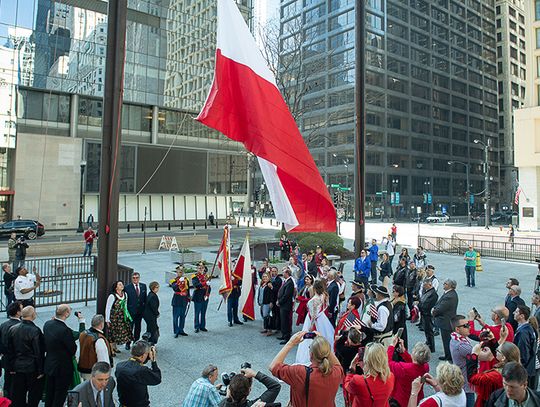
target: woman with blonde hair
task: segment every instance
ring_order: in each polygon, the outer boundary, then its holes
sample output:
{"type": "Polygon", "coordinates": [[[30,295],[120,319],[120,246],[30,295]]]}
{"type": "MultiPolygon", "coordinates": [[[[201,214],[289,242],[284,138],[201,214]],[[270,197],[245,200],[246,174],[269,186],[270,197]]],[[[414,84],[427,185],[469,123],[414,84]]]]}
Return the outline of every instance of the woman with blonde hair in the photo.
{"type": "Polygon", "coordinates": [[[351,373],[347,374],[344,383],[344,388],[345,398],[351,402],[352,407],[370,406],[375,407],[385,407],[389,406],[389,400],[394,388],[395,378],[389,367],[387,352],[385,347],[379,343],[372,342],[365,347],[363,361],[357,355],[351,364],[350,371],[355,373],[358,367],[362,367],[363,375],[351,373]]]}
{"type": "Polygon", "coordinates": [[[275,377],[290,385],[290,405],[301,407],[307,406],[328,407],[335,407],[335,397],[343,377],[343,370],[328,341],[317,332],[309,333],[315,335],[309,349],[311,362],[309,366],[299,365],[288,365],[284,363],[289,352],[297,345],[304,341],[304,336],[309,332],[301,331],[293,336],[271,362],[269,369],[275,377]]]}
{"type": "Polygon", "coordinates": [[[424,382],[433,387],[436,393],[420,401],[417,407],[462,407],[466,405],[466,397],[463,389],[464,379],[461,369],[457,366],[447,362],[443,362],[438,365],[436,370],[437,374],[437,378],[435,378],[428,373],[418,377],[413,381],[409,400],[408,407],[416,407],[418,395],[423,386],[424,382]]]}
{"type": "Polygon", "coordinates": [[[494,356],[493,350],[480,344],[476,345],[473,349],[471,357],[467,361],[467,370],[469,382],[474,389],[477,396],[475,407],[482,407],[494,391],[503,387],[502,369],[507,363],[512,362],[520,363],[520,350],[514,343],[508,342],[504,342],[496,348],[494,356]],[[497,362],[493,368],[482,372],[478,372],[479,362],[484,362],[491,361],[496,358],[497,362]]]}

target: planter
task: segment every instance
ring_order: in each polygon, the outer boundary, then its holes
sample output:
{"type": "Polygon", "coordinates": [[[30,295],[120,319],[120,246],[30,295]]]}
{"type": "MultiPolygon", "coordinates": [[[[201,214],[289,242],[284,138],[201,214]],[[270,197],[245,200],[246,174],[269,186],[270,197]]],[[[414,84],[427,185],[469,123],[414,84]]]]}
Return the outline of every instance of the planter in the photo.
{"type": "Polygon", "coordinates": [[[189,252],[185,253],[179,252],[170,252],[171,260],[173,262],[177,262],[185,264],[188,263],[196,264],[198,262],[202,260],[202,253],[198,252],[189,252]]]}

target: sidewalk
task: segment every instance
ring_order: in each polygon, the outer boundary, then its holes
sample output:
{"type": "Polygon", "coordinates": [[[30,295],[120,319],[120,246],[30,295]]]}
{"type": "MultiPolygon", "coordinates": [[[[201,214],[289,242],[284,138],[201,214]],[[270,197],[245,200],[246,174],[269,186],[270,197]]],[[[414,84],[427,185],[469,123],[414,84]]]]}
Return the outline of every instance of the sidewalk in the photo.
{"type": "MultiPolygon", "coordinates": [[[[212,283],[212,293],[207,315],[207,325],[209,332],[195,334],[193,330],[193,306],[189,311],[186,323],[186,331],[190,336],[175,339],[172,334],[171,291],[165,284],[164,271],[173,270],[174,266],[168,252],[152,252],[145,255],[137,253],[120,253],[119,263],[132,267],[141,274],[141,280],[147,284],[155,280],[162,285],[159,293],[161,316],[159,320],[161,335],[158,345],[158,362],[163,374],[162,384],[149,389],[152,406],[178,407],[186,394],[192,382],[199,377],[201,371],[209,363],[217,364],[221,372],[238,371],[243,362],[250,362],[254,369],[268,373],[267,367],[281,347],[275,337],[263,337],[259,332],[261,325],[261,319],[240,326],[228,327],[225,303],[217,310],[221,298],[217,293],[219,282],[216,278],[212,283]]],[[[461,257],[441,254],[428,253],[428,262],[436,266],[436,274],[441,282],[448,277],[456,279],[458,283],[459,306],[458,312],[464,314],[474,305],[483,316],[489,319],[489,310],[496,304],[503,304],[506,293],[505,282],[511,275],[521,281],[524,301],[529,305],[537,270],[536,264],[510,263],[498,260],[482,259],[484,273],[477,273],[477,288],[465,288],[464,262],[461,257]]],[[[86,307],[81,304],[73,304],[73,309],[83,311],[88,324],[95,311],[95,302],[86,307]]],[[[409,324],[408,333],[411,346],[418,341],[425,341],[423,334],[409,324]]],[[[40,326],[53,315],[54,310],[50,307],[38,309],[38,325],[40,326]]],[[[203,258],[212,265],[215,257],[216,246],[196,249],[203,253],[203,258]]],[[[433,372],[438,362],[442,347],[439,336],[436,340],[436,352],[433,356],[431,366],[433,372]]],[[[284,385],[277,400],[286,405],[288,398],[288,386],[284,385]]],[[[346,281],[352,280],[352,262],[347,262],[345,273],[346,281]]],[[[255,381],[251,393],[256,396],[265,390],[255,381]]],[[[339,391],[336,400],[337,407],[343,406],[343,396],[339,391]]],[[[129,353],[121,348],[122,352],[116,360],[125,360],[129,353]]],[[[74,316],[67,321],[72,328],[76,328],[76,321],[74,316]]],[[[292,363],[295,355],[293,351],[287,360],[292,363]]],[[[350,294],[350,285],[345,293],[350,294]]]]}

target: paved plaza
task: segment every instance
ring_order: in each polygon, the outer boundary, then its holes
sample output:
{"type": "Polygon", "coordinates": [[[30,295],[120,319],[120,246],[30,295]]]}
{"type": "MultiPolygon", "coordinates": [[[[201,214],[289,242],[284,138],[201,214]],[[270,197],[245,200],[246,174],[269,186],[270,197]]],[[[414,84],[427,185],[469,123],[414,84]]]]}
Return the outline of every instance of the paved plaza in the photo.
{"type": "MultiPolygon", "coordinates": [[[[162,385],[150,388],[151,405],[168,407],[180,405],[190,386],[207,364],[212,363],[217,365],[221,372],[238,371],[241,364],[246,361],[252,364],[254,369],[268,373],[267,367],[280,348],[279,341],[272,337],[264,337],[259,333],[262,323],[260,319],[240,326],[229,327],[226,318],[226,306],[222,305],[218,312],[220,297],[217,293],[218,279],[212,282],[213,289],[207,315],[207,323],[208,333],[193,333],[193,306],[189,311],[186,326],[187,337],[174,338],[172,334],[172,319],[170,303],[172,292],[164,283],[164,272],[173,270],[174,266],[169,252],[151,252],[145,255],[138,253],[120,253],[119,263],[132,267],[141,274],[141,280],[147,284],[154,280],[160,282],[161,288],[159,295],[161,301],[159,322],[161,335],[158,345],[158,362],[163,374],[162,385]]],[[[503,304],[506,291],[504,287],[507,278],[513,276],[520,280],[523,290],[523,297],[529,305],[537,270],[537,265],[488,259],[482,259],[484,272],[477,274],[477,288],[464,288],[465,278],[462,258],[457,256],[428,253],[428,261],[436,266],[436,274],[440,280],[450,276],[458,281],[459,306],[458,312],[465,313],[474,305],[480,313],[488,318],[490,308],[497,304],[503,304]]],[[[52,316],[53,308],[38,308],[39,327],[52,316]]],[[[78,303],[73,305],[74,310],[82,310],[89,321],[95,310],[95,303],[90,303],[87,308],[78,303]]],[[[411,344],[424,339],[423,334],[409,324],[409,340],[411,344]]],[[[213,263],[215,247],[199,248],[207,262],[213,263]]],[[[436,337],[436,353],[431,364],[433,371],[437,364],[442,348],[440,337],[436,337]]],[[[288,398],[288,389],[285,384],[277,400],[286,405],[288,398]]],[[[348,282],[352,279],[352,261],[348,261],[345,270],[345,276],[348,282]]],[[[258,396],[264,389],[255,382],[252,393],[258,396]]],[[[125,360],[128,356],[128,352],[121,348],[122,352],[116,360],[125,360]]],[[[343,406],[343,399],[339,391],[336,401],[338,406],[343,406]]],[[[77,328],[75,318],[71,318],[68,322],[73,328],[77,328]]],[[[291,354],[287,361],[292,361],[295,355],[291,354]]],[[[349,285],[346,293],[350,293],[349,285]]]]}

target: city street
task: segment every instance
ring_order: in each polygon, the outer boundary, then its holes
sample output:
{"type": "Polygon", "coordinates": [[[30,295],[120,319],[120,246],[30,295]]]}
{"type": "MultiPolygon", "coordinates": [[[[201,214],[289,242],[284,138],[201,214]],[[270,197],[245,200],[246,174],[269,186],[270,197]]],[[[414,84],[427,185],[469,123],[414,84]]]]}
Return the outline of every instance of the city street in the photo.
{"type": "MultiPolygon", "coordinates": [[[[263,337],[259,332],[262,323],[260,319],[241,326],[228,327],[226,319],[226,305],[217,310],[221,297],[217,294],[218,280],[212,282],[213,292],[211,296],[207,317],[207,325],[209,332],[195,334],[193,330],[193,306],[189,311],[186,326],[187,337],[174,338],[172,334],[172,326],[170,300],[172,291],[164,283],[164,272],[173,270],[174,266],[168,252],[152,252],[145,255],[138,253],[120,253],[119,263],[132,267],[141,274],[141,281],[148,283],[155,280],[162,284],[159,294],[161,304],[160,308],[161,316],[159,320],[161,335],[158,345],[158,361],[163,373],[163,381],[161,385],[149,389],[152,405],[168,407],[178,406],[194,380],[198,377],[205,366],[210,363],[216,364],[222,372],[238,371],[243,362],[250,362],[254,369],[268,373],[267,367],[280,348],[279,342],[273,337],[263,337]]],[[[477,274],[477,288],[465,288],[464,262],[461,257],[428,253],[428,262],[436,266],[436,274],[441,281],[448,276],[457,279],[460,300],[458,312],[465,313],[474,305],[487,319],[492,305],[504,303],[506,292],[504,285],[508,277],[513,276],[520,280],[523,291],[523,298],[529,305],[537,270],[536,264],[511,263],[497,260],[483,259],[484,272],[477,274]]],[[[409,324],[408,328],[410,344],[425,340],[422,333],[409,324]]],[[[38,308],[40,326],[52,316],[53,308],[38,308]]],[[[73,305],[74,310],[82,310],[89,321],[95,310],[95,306],[92,302],[87,308],[77,304],[73,305]]],[[[431,363],[432,371],[436,367],[442,348],[440,337],[436,337],[436,352],[431,363]]],[[[198,248],[206,260],[213,263],[215,254],[210,252],[218,247],[198,248]]],[[[285,406],[288,399],[288,388],[284,385],[278,399],[285,406]]],[[[345,268],[346,281],[352,280],[352,262],[348,262],[345,268]]],[[[253,387],[253,395],[259,394],[264,390],[256,382],[253,387]]],[[[123,349],[117,360],[126,360],[128,352],[123,349]]],[[[344,406],[340,391],[336,399],[337,406],[344,406]]],[[[233,239],[244,239],[243,232],[240,237],[233,231],[233,239]]],[[[75,318],[68,321],[72,328],[76,328],[75,318]]],[[[294,360],[294,354],[290,354],[288,361],[294,360]]],[[[350,284],[346,292],[350,294],[350,284]]]]}

